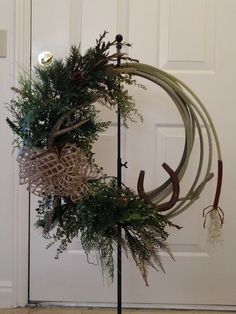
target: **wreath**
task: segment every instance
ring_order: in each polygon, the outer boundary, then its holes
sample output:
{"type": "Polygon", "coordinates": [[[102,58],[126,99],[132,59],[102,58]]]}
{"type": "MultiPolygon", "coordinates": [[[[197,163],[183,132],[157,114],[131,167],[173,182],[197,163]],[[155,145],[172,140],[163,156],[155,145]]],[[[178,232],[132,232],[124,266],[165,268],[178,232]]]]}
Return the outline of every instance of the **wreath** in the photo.
{"type": "MultiPolygon", "coordinates": [[[[8,106],[12,119],[7,118],[7,122],[16,136],[14,145],[19,148],[18,156],[20,184],[27,184],[29,191],[41,197],[38,205],[36,226],[42,229],[43,236],[51,239],[48,247],[58,241],[57,258],[75,238],[80,238],[82,246],[87,255],[96,250],[100,264],[113,280],[114,264],[113,257],[114,245],[119,243],[126,254],[132,256],[146,284],[149,267],[164,270],[159,253],[163,250],[173,257],[166,241],[168,237],[167,226],[179,229],[180,227],[172,223],[171,219],[184,211],[197,199],[207,183],[212,177],[212,146],[216,144],[218,159],[218,176],[216,194],[213,205],[204,210],[205,222],[208,214],[214,219],[213,237],[223,222],[223,211],[218,207],[222,178],[222,163],[219,143],[213,123],[207,111],[197,96],[182,82],[170,74],[148,65],[142,64],[122,53],[110,53],[111,48],[118,45],[117,40],[105,42],[105,31],[96,42],[95,47],[89,48],[83,56],[79,48],[72,46],[68,57],[64,60],[55,60],[47,67],[35,66],[32,76],[24,72],[20,79],[18,88],[13,88],[16,94],[8,106]],[[179,111],[185,130],[185,145],[179,165],[174,170],[164,163],[163,167],[168,173],[170,178],[160,186],[146,193],[144,189],[144,170],[139,174],[136,192],[123,184],[118,186],[117,177],[108,177],[94,160],[93,145],[104,130],[109,126],[109,122],[98,120],[99,111],[95,103],[99,103],[113,110],[119,110],[123,124],[127,127],[129,121],[143,120],[136,108],[133,97],[128,94],[127,86],[132,85],[145,88],[136,81],[135,77],[142,77],[161,87],[171,98],[179,111]],[[181,195],[180,183],[185,173],[193,147],[197,132],[200,140],[200,153],[196,175],[186,195],[181,195]],[[206,144],[202,131],[202,125],[206,128],[207,140],[206,144]],[[122,238],[118,234],[118,224],[122,229],[122,238]],[[117,58],[123,62],[117,66],[117,58]],[[207,166],[203,161],[207,154],[207,166]],[[170,195],[169,201],[163,201],[170,195]]],[[[120,46],[130,46],[130,44],[123,42],[120,46]]]]}

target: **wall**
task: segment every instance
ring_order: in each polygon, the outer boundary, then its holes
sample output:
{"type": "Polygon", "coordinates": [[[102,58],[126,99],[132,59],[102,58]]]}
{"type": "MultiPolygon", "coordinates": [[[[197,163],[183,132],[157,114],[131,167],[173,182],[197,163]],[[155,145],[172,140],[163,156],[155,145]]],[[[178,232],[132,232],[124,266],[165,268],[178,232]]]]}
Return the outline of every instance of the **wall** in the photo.
{"type": "Polygon", "coordinates": [[[13,293],[14,271],[13,273],[14,261],[14,251],[13,238],[14,234],[13,227],[14,189],[14,158],[12,154],[12,145],[13,137],[5,121],[7,115],[9,115],[6,109],[6,103],[9,102],[13,95],[10,89],[14,84],[14,0],[0,0],[0,29],[7,29],[7,58],[0,58],[0,152],[1,150],[0,157],[0,307],[9,306],[13,305],[14,301],[13,293]]]}

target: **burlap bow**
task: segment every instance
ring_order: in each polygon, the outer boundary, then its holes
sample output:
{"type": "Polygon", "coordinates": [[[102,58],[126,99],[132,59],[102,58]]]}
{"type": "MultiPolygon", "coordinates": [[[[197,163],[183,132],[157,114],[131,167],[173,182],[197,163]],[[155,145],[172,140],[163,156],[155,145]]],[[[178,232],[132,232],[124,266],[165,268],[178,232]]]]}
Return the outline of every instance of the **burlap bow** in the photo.
{"type": "Polygon", "coordinates": [[[19,153],[17,160],[19,164],[20,171],[19,175],[20,179],[20,184],[28,184],[28,189],[34,194],[38,196],[43,196],[47,194],[68,197],[74,202],[76,202],[82,198],[88,193],[89,187],[88,182],[98,177],[99,173],[98,167],[93,164],[80,148],[73,144],[66,144],[60,152],[55,148],[51,150],[34,149],[24,148],[19,153]]]}

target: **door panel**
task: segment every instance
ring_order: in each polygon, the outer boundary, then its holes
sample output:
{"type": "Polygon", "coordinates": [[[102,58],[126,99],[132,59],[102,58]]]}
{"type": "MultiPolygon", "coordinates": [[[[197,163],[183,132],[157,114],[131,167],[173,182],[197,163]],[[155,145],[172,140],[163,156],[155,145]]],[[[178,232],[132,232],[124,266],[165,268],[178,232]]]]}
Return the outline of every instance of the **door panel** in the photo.
{"type": "MultiPolygon", "coordinates": [[[[207,187],[199,200],[187,211],[173,220],[184,228],[180,231],[170,230],[169,242],[176,261],[161,253],[166,274],[149,271],[149,288],[145,286],[132,261],[123,257],[123,295],[124,303],[157,307],[161,304],[209,305],[235,305],[236,285],[236,274],[234,267],[236,260],[236,252],[234,243],[235,231],[233,224],[236,220],[234,208],[235,200],[236,172],[234,164],[236,153],[232,146],[236,118],[234,86],[236,69],[235,59],[236,45],[230,38],[236,26],[236,3],[232,0],[221,1],[215,0],[148,0],[123,0],[81,1],[69,0],[33,0],[33,13],[32,63],[36,64],[38,54],[44,50],[49,50],[58,58],[66,55],[71,44],[81,44],[82,51],[94,44],[97,37],[105,30],[109,31],[108,39],[113,39],[117,33],[122,32],[125,40],[134,44],[128,51],[131,57],[137,58],[141,61],[166,70],[176,75],[190,86],[200,97],[206,105],[219,132],[225,165],[223,190],[221,204],[226,213],[222,244],[214,246],[209,245],[206,232],[202,226],[202,209],[212,203],[214,181],[207,187]]],[[[144,80],[139,80],[147,87],[147,91],[131,87],[130,92],[134,97],[138,108],[144,119],[144,123],[132,123],[129,128],[122,131],[122,149],[123,161],[128,161],[128,168],[123,171],[123,181],[135,189],[139,172],[142,168],[146,173],[145,189],[150,189],[162,183],[166,178],[161,165],[164,161],[174,168],[179,161],[184,146],[184,129],[177,110],[166,94],[159,88],[144,80]]],[[[55,248],[44,250],[47,243],[33,226],[36,217],[32,216],[31,245],[31,282],[30,299],[44,301],[69,301],[81,304],[114,304],[116,300],[116,282],[109,285],[106,278],[103,279],[99,268],[87,263],[87,259],[80,245],[79,239],[74,241],[66,253],[58,260],[54,260],[55,248]]],[[[112,121],[111,127],[103,134],[94,148],[98,163],[104,166],[107,173],[116,175],[116,118],[114,114],[105,109],[102,113],[103,119],[112,121]]],[[[196,168],[195,161],[198,157],[198,140],[196,137],[196,146],[183,182],[183,191],[187,188],[196,168]]],[[[32,198],[32,210],[36,205],[36,198],[32,198]]]]}

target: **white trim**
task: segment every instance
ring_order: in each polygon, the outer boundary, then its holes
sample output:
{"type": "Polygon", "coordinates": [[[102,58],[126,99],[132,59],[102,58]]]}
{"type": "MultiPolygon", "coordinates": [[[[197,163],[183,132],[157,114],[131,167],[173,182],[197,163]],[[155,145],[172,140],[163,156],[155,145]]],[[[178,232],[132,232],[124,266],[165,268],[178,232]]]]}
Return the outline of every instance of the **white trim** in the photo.
{"type": "Polygon", "coordinates": [[[70,17],[69,24],[70,22],[69,29],[69,34],[70,38],[69,42],[70,46],[74,45],[78,45],[81,43],[82,33],[82,0],[70,0],[70,17]]]}
{"type": "Polygon", "coordinates": [[[13,288],[12,287],[12,282],[10,281],[0,281],[0,290],[5,289],[13,288]]]}
{"type": "MultiPolygon", "coordinates": [[[[15,0],[15,64],[17,65],[16,70],[16,74],[24,69],[30,70],[31,50],[31,0],[15,0]]],[[[17,80],[17,74],[16,77],[17,80]]]]}
{"type": "MultiPolygon", "coordinates": [[[[14,226],[14,288],[14,306],[25,306],[28,301],[28,211],[28,195],[27,191],[19,186],[18,172],[18,168],[15,162],[14,168],[15,178],[14,189],[15,190],[14,197],[14,210],[13,214],[14,226]]],[[[15,86],[17,86],[18,75],[23,69],[29,71],[30,69],[31,43],[31,0],[15,0],[15,75],[15,86]]]]}
{"type": "Polygon", "coordinates": [[[6,307],[6,308],[11,306],[13,305],[12,302],[13,289],[12,282],[10,281],[0,281],[0,303],[2,308],[6,307]]]}
{"type": "MultiPolygon", "coordinates": [[[[121,34],[123,37],[124,41],[129,42],[129,1],[125,0],[118,0],[117,3],[117,23],[116,28],[117,34],[121,34]]],[[[128,50],[127,47],[123,47],[123,49],[127,52],[126,50],[128,50]]]]}

